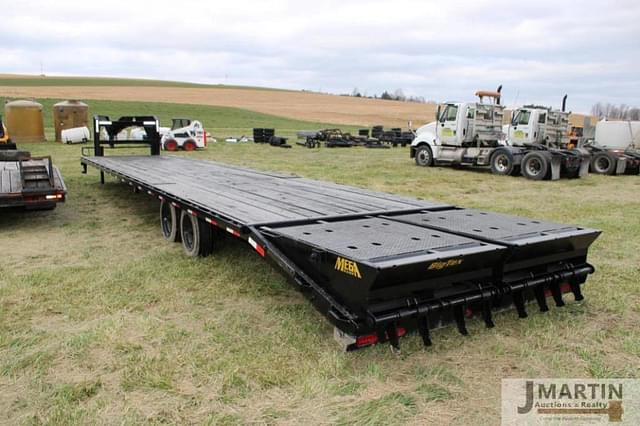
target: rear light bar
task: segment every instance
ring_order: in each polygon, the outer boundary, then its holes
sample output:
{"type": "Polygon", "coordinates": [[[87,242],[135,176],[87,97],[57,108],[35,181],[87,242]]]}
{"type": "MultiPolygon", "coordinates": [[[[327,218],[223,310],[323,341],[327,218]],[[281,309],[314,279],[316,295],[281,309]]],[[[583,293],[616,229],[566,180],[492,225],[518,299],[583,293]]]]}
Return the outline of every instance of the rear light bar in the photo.
{"type": "MultiPolygon", "coordinates": [[[[360,348],[362,347],[376,344],[379,340],[377,334],[373,333],[375,334],[370,334],[366,335],[358,336],[355,343],[356,347],[360,348]]],[[[397,337],[403,337],[406,333],[406,329],[402,327],[397,327],[396,331],[397,333],[397,337]]],[[[385,332],[385,336],[388,340],[389,337],[385,332]]]]}

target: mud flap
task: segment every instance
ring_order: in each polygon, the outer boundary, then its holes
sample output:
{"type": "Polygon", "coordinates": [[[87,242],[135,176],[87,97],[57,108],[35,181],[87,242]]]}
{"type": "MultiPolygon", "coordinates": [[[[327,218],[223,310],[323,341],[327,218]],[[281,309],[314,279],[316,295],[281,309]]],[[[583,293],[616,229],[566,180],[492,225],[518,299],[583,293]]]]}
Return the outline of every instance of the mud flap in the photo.
{"type": "Polygon", "coordinates": [[[552,180],[556,180],[560,179],[561,173],[561,168],[562,158],[558,156],[551,156],[551,157],[549,162],[551,170],[550,179],[552,180]]]}
{"type": "Polygon", "coordinates": [[[624,174],[626,167],[626,159],[622,157],[618,157],[616,162],[616,166],[615,175],[619,175],[624,174]]]}
{"type": "Polygon", "coordinates": [[[578,174],[579,177],[584,177],[588,175],[589,173],[590,162],[590,158],[588,157],[583,157],[580,166],[578,174]]]}

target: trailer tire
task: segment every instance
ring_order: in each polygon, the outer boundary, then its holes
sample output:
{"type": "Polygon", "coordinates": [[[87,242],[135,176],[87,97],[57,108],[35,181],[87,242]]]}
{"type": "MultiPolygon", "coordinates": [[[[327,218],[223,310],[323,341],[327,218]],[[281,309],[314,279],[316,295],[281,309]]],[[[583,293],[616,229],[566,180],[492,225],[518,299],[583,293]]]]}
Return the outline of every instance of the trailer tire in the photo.
{"type": "Polygon", "coordinates": [[[531,152],[526,154],[522,161],[521,170],[522,175],[527,178],[533,180],[542,180],[546,178],[548,174],[550,165],[549,164],[549,160],[540,152],[531,152]]]}
{"type": "Polygon", "coordinates": [[[160,204],[160,225],[163,236],[167,241],[174,242],[180,242],[181,240],[180,225],[179,227],[180,217],[176,208],[169,202],[162,200],[160,204]]]}
{"type": "Polygon", "coordinates": [[[212,250],[212,230],[210,225],[194,216],[182,210],[180,222],[180,228],[183,248],[186,254],[191,257],[202,256],[208,256],[212,250]]]}
{"type": "Polygon", "coordinates": [[[431,148],[427,145],[421,145],[416,148],[415,155],[415,161],[417,165],[425,167],[433,165],[433,156],[431,148]]]}
{"type": "Polygon", "coordinates": [[[197,147],[195,142],[193,139],[189,139],[183,143],[182,148],[186,151],[194,151],[196,148],[197,147]]]}
{"type": "Polygon", "coordinates": [[[594,173],[599,174],[603,174],[610,175],[614,174],[616,166],[616,162],[614,158],[609,154],[605,152],[600,152],[595,154],[591,160],[591,169],[594,173]]]}
{"type": "Polygon", "coordinates": [[[177,151],[178,147],[178,144],[176,140],[174,139],[169,139],[164,142],[164,149],[168,151],[177,151]]]}
{"type": "Polygon", "coordinates": [[[512,154],[508,151],[504,150],[500,150],[492,155],[490,164],[492,173],[498,175],[509,175],[513,174],[515,166],[514,162],[514,158],[512,154]]]}

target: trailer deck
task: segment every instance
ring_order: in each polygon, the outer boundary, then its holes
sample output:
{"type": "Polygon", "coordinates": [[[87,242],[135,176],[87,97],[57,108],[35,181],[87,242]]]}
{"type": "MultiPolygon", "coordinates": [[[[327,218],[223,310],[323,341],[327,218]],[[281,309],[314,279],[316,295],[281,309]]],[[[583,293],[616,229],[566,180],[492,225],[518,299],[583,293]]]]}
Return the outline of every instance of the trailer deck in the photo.
{"type": "MultiPolygon", "coordinates": [[[[94,150],[98,155],[82,155],[81,162],[86,173],[88,166],[99,169],[103,183],[106,173],[160,200],[161,223],[165,239],[176,242],[178,227],[187,255],[208,255],[223,231],[246,241],[261,256],[273,262],[335,327],[338,339],[348,350],[386,340],[397,348],[398,338],[410,329],[417,329],[426,345],[431,344],[430,330],[442,324],[454,322],[462,334],[467,334],[465,319],[478,314],[489,328],[493,326],[492,311],[515,307],[520,317],[527,317],[526,303],[535,300],[542,312],[548,310],[546,299],[552,296],[557,306],[563,306],[563,293],[573,293],[575,301],[582,299],[580,286],[594,269],[587,261],[588,248],[601,232],[596,230],[469,209],[277,173],[258,171],[219,163],[172,156],[105,156],[98,136],[94,150]]],[[[96,117],[96,126],[111,126],[111,120],[96,117]]]]}

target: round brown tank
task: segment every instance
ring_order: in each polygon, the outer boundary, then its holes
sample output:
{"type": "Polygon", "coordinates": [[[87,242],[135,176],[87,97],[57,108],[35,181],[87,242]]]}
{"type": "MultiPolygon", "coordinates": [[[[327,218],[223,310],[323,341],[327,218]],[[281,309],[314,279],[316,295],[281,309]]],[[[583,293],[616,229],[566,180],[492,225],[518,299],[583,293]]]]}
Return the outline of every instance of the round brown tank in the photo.
{"type": "Polygon", "coordinates": [[[61,132],[66,129],[87,126],[89,125],[89,108],[87,104],[77,100],[70,100],[57,103],[53,106],[53,116],[55,131],[55,138],[56,142],[61,142],[61,132]]]}
{"type": "Polygon", "coordinates": [[[5,124],[12,139],[15,143],[28,142],[45,142],[43,116],[43,109],[42,105],[36,102],[25,100],[17,100],[6,103],[4,108],[5,114],[5,124]]]}

